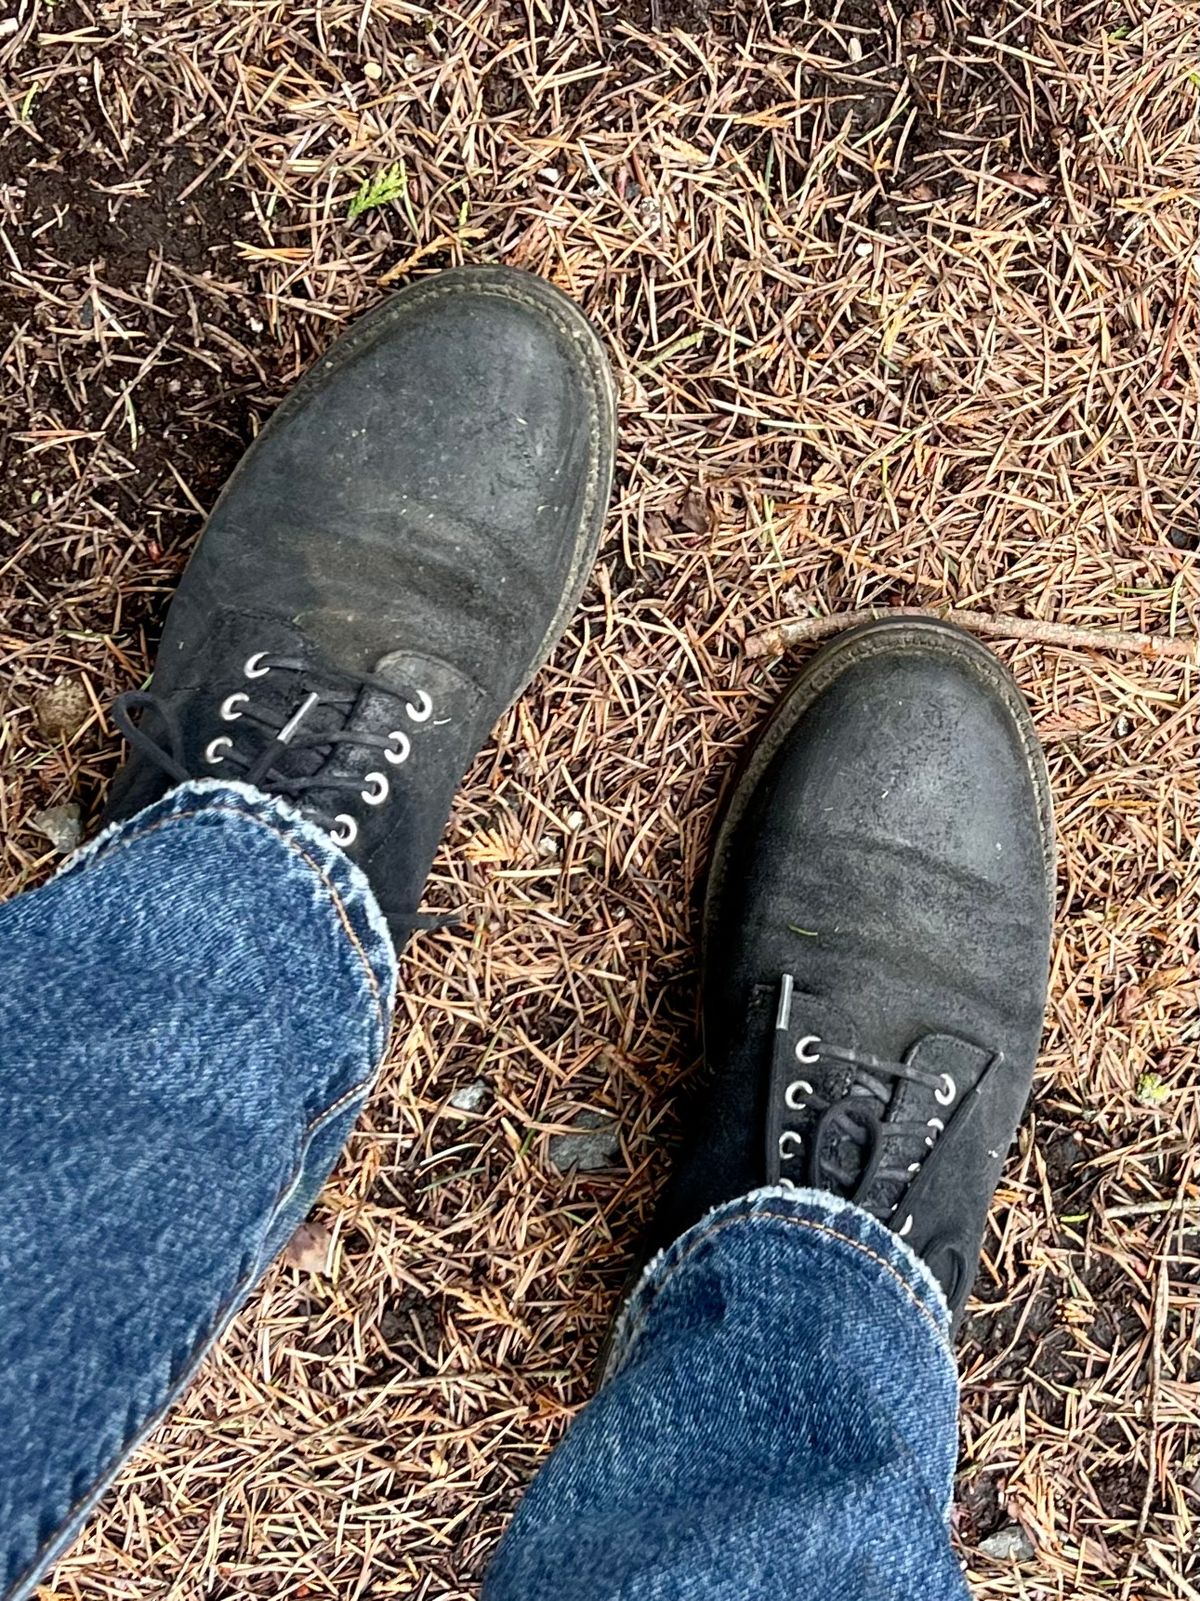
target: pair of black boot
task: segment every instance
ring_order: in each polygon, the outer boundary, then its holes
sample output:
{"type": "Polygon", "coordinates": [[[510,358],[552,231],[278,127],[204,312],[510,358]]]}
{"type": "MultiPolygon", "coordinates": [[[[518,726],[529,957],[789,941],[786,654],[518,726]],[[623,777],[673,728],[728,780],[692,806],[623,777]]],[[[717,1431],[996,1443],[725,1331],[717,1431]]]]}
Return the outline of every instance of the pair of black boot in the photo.
{"type": "MultiPolygon", "coordinates": [[[[291,393],[239,466],[214,511],[169,611],[151,694],[122,697],[117,717],[134,750],[114,789],[109,818],[130,816],[176,782],[202,777],[243,781],[291,801],[361,864],[399,933],[418,925],[417,905],[456,788],[491,727],[549,655],[575,609],[595,556],[612,481],[615,399],[604,348],[576,306],[543,281],[500,268],[446,272],[397,294],[345,334],[291,393]]],[[[847,1196],[893,1227],[935,1272],[957,1317],[972,1285],[988,1206],[1029,1090],[1045,1002],[1053,884],[1053,835],[1045,766],[1028,713],[1004,668],[972,639],[943,624],[897,617],[844,635],[808,664],[752,747],[728,800],[714,850],[703,923],[705,1076],[688,1139],[655,1225],[655,1246],[682,1232],[712,1206],[766,1184],[809,1186],[847,1196]]]]}

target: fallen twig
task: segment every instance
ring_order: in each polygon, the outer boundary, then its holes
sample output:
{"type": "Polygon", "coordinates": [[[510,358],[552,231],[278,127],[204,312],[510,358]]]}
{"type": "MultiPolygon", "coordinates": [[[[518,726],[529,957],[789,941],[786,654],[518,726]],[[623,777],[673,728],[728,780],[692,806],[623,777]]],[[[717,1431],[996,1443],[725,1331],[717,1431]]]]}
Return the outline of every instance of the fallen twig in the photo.
{"type": "Polygon", "coordinates": [[[1160,1200],[1158,1201],[1114,1206],[1106,1209],[1105,1216],[1109,1219],[1117,1219],[1161,1215],[1171,1212],[1188,1214],[1200,1212],[1200,1200],[1160,1200]]]}
{"type": "Polygon", "coordinates": [[[949,622],[985,637],[1023,640],[1062,647],[1181,660],[1200,666],[1200,641],[1191,637],[1172,637],[1128,631],[1074,626],[1037,619],[1003,616],[952,607],[902,608],[878,607],[839,612],[823,616],[783,620],[758,631],[746,641],[746,655],[753,658],[779,654],[796,645],[818,641],[860,625],[885,618],[935,619],[949,622]]]}

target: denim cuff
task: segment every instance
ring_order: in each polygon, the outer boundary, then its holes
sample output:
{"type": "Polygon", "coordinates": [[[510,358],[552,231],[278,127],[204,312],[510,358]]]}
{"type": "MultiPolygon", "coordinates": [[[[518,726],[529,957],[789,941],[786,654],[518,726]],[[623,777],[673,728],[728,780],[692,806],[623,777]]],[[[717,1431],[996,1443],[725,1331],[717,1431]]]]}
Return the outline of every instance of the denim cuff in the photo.
{"type": "Polygon", "coordinates": [[[281,869],[294,873],[298,867],[309,877],[314,907],[335,919],[360,960],[366,985],[372,990],[380,1016],[379,1055],[385,1047],[396,995],[397,958],[388,925],[363,870],[329,839],[328,835],[288,803],[241,782],[200,779],[183,783],[134,816],[109,825],[68,859],[59,870],[58,878],[85,871],[151,832],[183,824],[255,832],[268,850],[277,841],[281,869]]]}
{"type": "Polygon", "coordinates": [[[830,1252],[860,1269],[872,1292],[894,1301],[897,1317],[918,1319],[927,1329],[938,1355],[954,1369],[950,1336],[951,1316],[942,1289],[925,1263],[893,1232],[866,1211],[828,1191],[790,1186],[764,1187],[716,1207],[650,1261],[618,1317],[604,1370],[604,1383],[617,1374],[630,1357],[662,1291],[700,1254],[724,1238],[734,1250],[738,1233],[766,1224],[793,1224],[781,1234],[779,1273],[802,1287],[806,1275],[817,1273],[830,1252]]]}

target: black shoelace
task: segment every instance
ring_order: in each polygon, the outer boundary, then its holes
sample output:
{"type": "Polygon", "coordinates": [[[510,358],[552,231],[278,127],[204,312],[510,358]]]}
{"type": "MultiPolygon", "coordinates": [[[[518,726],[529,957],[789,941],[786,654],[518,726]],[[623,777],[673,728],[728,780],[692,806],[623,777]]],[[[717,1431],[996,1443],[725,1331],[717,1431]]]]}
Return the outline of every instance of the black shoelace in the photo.
{"type": "MultiPolygon", "coordinates": [[[[209,772],[199,775],[185,765],[182,727],[173,708],[151,692],[126,692],[114,701],[113,721],[132,747],[177,783],[230,771],[239,781],[292,800],[300,809],[313,813],[310,792],[356,792],[365,805],[382,805],[391,789],[388,770],[407,762],[413,742],[403,726],[385,735],[344,727],[364,689],[396,700],[405,716],[396,720],[421,725],[432,716],[433,704],[425,692],[373,675],[324,666],[318,672],[301,659],[259,652],[249,658],[243,672],[248,681],[276,671],[313,675],[327,682],[320,690],[310,690],[287,715],[253,703],[250,690],[235,690],[221,703],[221,721],[231,732],[215,734],[203,752],[209,772]],[[365,774],[328,772],[328,752],[338,747],[378,750],[382,758],[381,771],[365,774]],[[234,729],[250,731],[259,741],[258,751],[240,750],[234,729]],[[134,713],[152,714],[161,727],[158,738],[134,720],[134,713]],[[331,727],[306,726],[323,708],[332,711],[331,727]]],[[[404,937],[416,930],[434,930],[458,923],[458,915],[427,915],[414,912],[384,912],[393,933],[404,937]]],[[[313,818],[339,846],[349,847],[357,836],[358,823],[350,813],[340,813],[330,821],[318,812],[313,818]]]]}
{"type": "Polygon", "coordinates": [[[787,1111],[800,1117],[815,1113],[815,1122],[802,1133],[784,1126],[779,1133],[777,1159],[784,1179],[834,1191],[871,1210],[872,1191],[896,1197],[884,1209],[891,1215],[946,1125],[939,1115],[920,1120],[886,1116],[898,1082],[911,1082],[928,1088],[948,1117],[959,1093],[950,1073],[935,1073],[810,1035],[793,1044],[788,1031],[792,986],[790,975],[784,975],[774,1037],[773,1081],[786,1086],[782,1095],[787,1111]],[[833,1099],[821,1095],[804,1072],[824,1063],[841,1063],[854,1069],[846,1095],[833,1099]],[[885,1162],[885,1145],[909,1155],[903,1167],[885,1162]],[[787,1171],[792,1162],[801,1164],[799,1174],[787,1171]]]}
{"type": "MultiPolygon", "coordinates": [[[[310,775],[283,771],[279,765],[291,753],[343,746],[378,749],[392,762],[408,757],[407,734],[377,735],[364,730],[324,729],[304,731],[304,723],[320,708],[333,708],[343,723],[366,688],[407,703],[412,721],[424,722],[431,711],[427,696],[379,677],[323,666],[321,676],[332,681],[332,688],[310,692],[288,718],[282,718],[252,704],[249,691],[235,691],[222,702],[223,721],[242,724],[262,736],[260,750],[254,756],[238,749],[233,733],[218,735],[208,744],[209,767],[230,766],[242,782],[295,798],[310,790],[362,790],[361,775],[318,772],[310,775]],[[422,705],[414,715],[413,701],[422,705]]],[[[133,747],[178,783],[197,777],[184,766],[182,730],[174,710],[152,692],[128,692],[118,697],[113,708],[114,723],[133,747]],[[165,744],[134,722],[132,713],[149,711],[157,717],[165,737],[165,744]]],[[[311,672],[311,665],[298,659],[260,653],[247,663],[247,677],[264,677],[269,671],[311,672]]]]}

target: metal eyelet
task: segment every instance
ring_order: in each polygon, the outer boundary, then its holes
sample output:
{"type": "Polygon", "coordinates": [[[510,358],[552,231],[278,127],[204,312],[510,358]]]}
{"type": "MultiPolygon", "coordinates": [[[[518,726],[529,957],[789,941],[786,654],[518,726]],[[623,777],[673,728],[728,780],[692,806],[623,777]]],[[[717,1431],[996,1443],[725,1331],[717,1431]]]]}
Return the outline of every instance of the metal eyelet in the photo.
{"type": "Polygon", "coordinates": [[[361,793],[364,803],[374,806],[382,804],[387,798],[390,787],[387,776],[380,772],[371,772],[366,775],[366,786],[361,793]]]}
{"type": "Polygon", "coordinates": [[[433,710],[433,704],[429,695],[423,690],[418,693],[418,705],[416,706],[411,702],[406,703],[406,711],[411,720],[416,723],[423,723],[431,717],[433,710]]]}
{"type": "Polygon", "coordinates": [[[934,1092],[934,1097],[939,1105],[948,1106],[953,1103],[957,1093],[955,1081],[949,1073],[942,1073],[942,1088],[934,1092]]]}
{"type": "Polygon", "coordinates": [[[937,1134],[944,1131],[945,1125],[940,1118],[934,1117],[927,1120],[926,1126],[934,1131],[934,1134],[926,1137],[925,1141],[926,1147],[933,1148],[937,1134]]]}
{"type": "Polygon", "coordinates": [[[234,692],[223,701],[220,708],[220,715],[223,721],[235,721],[243,714],[234,708],[239,704],[248,704],[249,696],[243,692],[234,692]]]}
{"type": "Polygon", "coordinates": [[[384,759],[393,764],[398,765],[406,761],[411,751],[411,741],[408,735],[402,730],[392,730],[389,735],[389,739],[398,743],[398,750],[384,750],[384,759]]]}
{"type": "Polygon", "coordinates": [[[794,1111],[804,1111],[806,1104],[805,1100],[796,1098],[801,1094],[810,1096],[814,1093],[812,1085],[804,1080],[798,1080],[789,1084],[785,1093],[785,1104],[794,1111]]]}
{"type": "Polygon", "coordinates": [[[800,1135],[790,1130],[785,1130],[780,1136],[778,1141],[779,1157],[781,1161],[789,1161],[801,1154],[803,1143],[800,1135]]]}
{"type": "Polygon", "coordinates": [[[819,1037],[813,1036],[806,1036],[796,1043],[795,1050],[795,1055],[798,1062],[808,1065],[817,1063],[820,1059],[818,1051],[805,1049],[811,1047],[819,1047],[821,1042],[819,1037]]]}
{"type": "Polygon", "coordinates": [[[261,651],[252,654],[244,664],[243,671],[245,677],[251,679],[265,677],[270,670],[270,666],[264,667],[259,665],[264,659],[267,653],[261,651]]]}
{"type": "Polygon", "coordinates": [[[353,844],[358,834],[358,825],[355,819],[348,814],[338,814],[334,820],[336,826],[330,830],[329,835],[332,842],[343,848],[347,848],[353,844]]]}
{"type": "Polygon", "coordinates": [[[897,1232],[899,1238],[904,1238],[911,1232],[913,1225],[913,1217],[911,1213],[906,1216],[904,1224],[897,1232]]]}
{"type": "Polygon", "coordinates": [[[204,756],[207,763],[214,766],[220,764],[223,760],[222,750],[233,750],[233,740],[228,736],[217,736],[207,745],[204,752],[204,756]]]}

